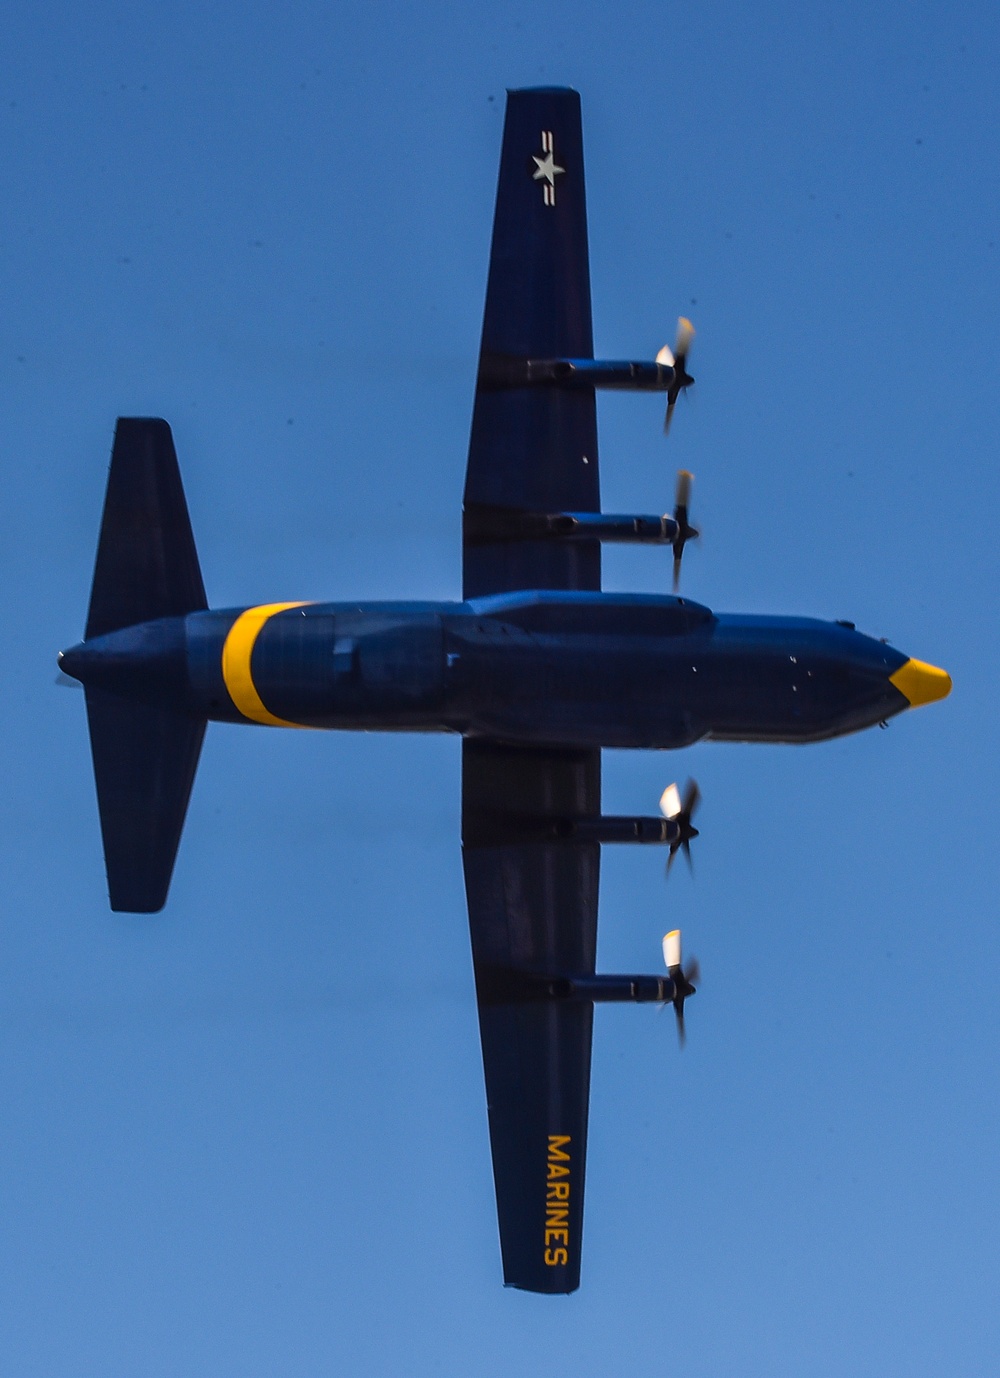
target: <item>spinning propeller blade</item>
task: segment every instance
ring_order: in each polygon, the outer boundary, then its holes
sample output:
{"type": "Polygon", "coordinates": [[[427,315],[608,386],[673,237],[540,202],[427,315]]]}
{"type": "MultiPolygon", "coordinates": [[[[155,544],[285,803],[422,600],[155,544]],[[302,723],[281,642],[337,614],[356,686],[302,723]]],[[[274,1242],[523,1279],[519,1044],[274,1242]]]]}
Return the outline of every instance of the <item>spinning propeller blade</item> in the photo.
{"type": "Polygon", "coordinates": [[[687,470],[678,471],[675,499],[674,518],[677,525],[677,533],[673,542],[673,586],[674,592],[678,590],[682,558],[685,546],[688,541],[699,537],[700,532],[689,523],[689,508],[693,475],[687,470]]]}
{"type": "Polygon", "coordinates": [[[678,397],[683,390],[695,381],[687,372],[686,366],[689,349],[695,333],[693,325],[687,318],[681,317],[678,321],[677,335],[673,351],[665,345],[656,356],[656,362],[674,369],[675,377],[667,393],[667,405],[664,422],[664,435],[669,433],[674,409],[678,397]]]}
{"type": "Polygon", "coordinates": [[[678,825],[678,834],[671,844],[666,866],[666,873],[668,877],[677,852],[683,848],[689,867],[693,871],[693,864],[689,841],[700,834],[692,825],[692,817],[701,800],[700,790],[694,779],[689,779],[682,799],[676,784],[672,784],[665,789],[660,800],[660,811],[664,817],[678,825]]]}
{"type": "Polygon", "coordinates": [[[696,958],[690,959],[686,968],[682,966],[681,953],[681,931],[677,929],[665,934],[663,941],[663,953],[668,972],[674,984],[675,994],[672,1002],[675,1013],[680,1047],[684,1048],[686,1041],[686,1032],[684,1018],[684,1004],[687,998],[696,993],[696,986],[701,980],[700,967],[696,958]]]}

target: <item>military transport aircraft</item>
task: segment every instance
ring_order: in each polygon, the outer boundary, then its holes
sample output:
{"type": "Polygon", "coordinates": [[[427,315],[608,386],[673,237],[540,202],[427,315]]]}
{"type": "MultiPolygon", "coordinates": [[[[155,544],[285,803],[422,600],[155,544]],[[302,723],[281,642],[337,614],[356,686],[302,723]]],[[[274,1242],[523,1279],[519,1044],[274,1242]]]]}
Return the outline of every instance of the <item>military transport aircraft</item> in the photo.
{"type": "Polygon", "coordinates": [[[284,726],[455,732],[463,736],[462,840],[504,1275],[507,1285],[544,1293],[570,1292],[579,1283],[593,1008],[601,1000],[671,1002],[681,1014],[695,974],[682,968],[678,932],[665,938],[666,976],[616,976],[595,974],[600,847],[613,841],[688,846],[697,791],[665,790],[660,816],[611,817],[601,812],[601,748],[680,748],[701,740],[808,742],[852,732],[949,693],[948,675],[842,624],[799,618],[717,614],[682,597],[601,593],[601,541],[672,545],[676,572],[688,538],[689,477],[682,473],[674,515],[607,515],[600,509],[595,388],[656,390],[666,395],[668,420],[680,391],[693,381],[685,369],[692,328],[682,320],[677,347],[652,362],[596,361],[593,352],[580,104],[573,90],[516,90],[508,96],[464,503],[463,602],[279,603],[209,611],[169,427],[160,419],[118,420],[84,641],[61,655],[61,669],[84,685],[112,910],[154,913],[163,907],[207,720],[284,726]]]}

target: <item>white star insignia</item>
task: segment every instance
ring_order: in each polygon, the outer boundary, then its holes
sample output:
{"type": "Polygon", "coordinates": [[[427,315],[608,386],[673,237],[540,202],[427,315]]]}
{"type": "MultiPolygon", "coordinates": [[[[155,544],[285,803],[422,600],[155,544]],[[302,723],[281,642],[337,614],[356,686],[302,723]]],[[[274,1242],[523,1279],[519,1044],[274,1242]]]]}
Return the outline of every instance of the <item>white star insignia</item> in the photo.
{"type": "Polygon", "coordinates": [[[535,168],[533,180],[544,182],[543,191],[544,203],[549,206],[555,206],[555,179],[557,175],[565,173],[565,169],[555,163],[554,156],[553,136],[551,131],[542,131],[541,138],[543,156],[532,155],[535,168]]]}
{"type": "Polygon", "coordinates": [[[534,180],[544,179],[554,188],[556,175],[564,173],[565,169],[555,164],[553,152],[548,152],[544,159],[533,154],[533,160],[536,165],[536,170],[533,175],[534,180]]]}

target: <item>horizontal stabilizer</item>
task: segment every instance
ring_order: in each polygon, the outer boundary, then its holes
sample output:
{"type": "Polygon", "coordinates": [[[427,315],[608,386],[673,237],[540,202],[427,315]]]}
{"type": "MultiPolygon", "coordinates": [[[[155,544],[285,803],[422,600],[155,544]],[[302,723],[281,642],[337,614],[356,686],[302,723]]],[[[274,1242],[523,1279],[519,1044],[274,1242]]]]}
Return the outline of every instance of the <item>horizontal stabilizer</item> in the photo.
{"type": "Polygon", "coordinates": [[[206,725],[204,720],[188,717],[162,705],[133,701],[97,688],[87,687],[86,700],[111,908],[117,912],[157,913],[165,903],[206,725]]]}
{"type": "Polygon", "coordinates": [[[134,624],[206,609],[207,603],[170,428],[163,419],[119,418],[116,429],[85,636],[87,640],[134,624]]]}

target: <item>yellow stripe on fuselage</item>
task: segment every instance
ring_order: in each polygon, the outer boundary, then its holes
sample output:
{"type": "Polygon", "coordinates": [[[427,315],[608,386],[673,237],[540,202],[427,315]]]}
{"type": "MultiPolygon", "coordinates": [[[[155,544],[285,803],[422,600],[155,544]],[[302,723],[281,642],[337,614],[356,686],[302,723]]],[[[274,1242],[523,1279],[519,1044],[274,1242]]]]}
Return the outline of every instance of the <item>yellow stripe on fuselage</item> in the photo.
{"type": "Polygon", "coordinates": [[[262,724],[289,727],[302,726],[282,719],[269,712],[261,699],[252,678],[251,659],[254,646],[263,626],[272,616],[287,609],[306,606],[303,602],[283,602],[249,608],[238,617],[229,632],[222,649],[222,671],[227,690],[238,711],[250,720],[262,724]]]}

